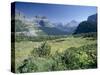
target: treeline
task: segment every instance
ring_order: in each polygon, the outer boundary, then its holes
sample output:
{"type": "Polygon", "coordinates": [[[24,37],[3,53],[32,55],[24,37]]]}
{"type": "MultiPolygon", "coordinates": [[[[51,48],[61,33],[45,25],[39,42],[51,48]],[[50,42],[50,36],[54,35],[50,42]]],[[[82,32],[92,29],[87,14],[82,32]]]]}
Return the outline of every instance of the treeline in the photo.
{"type": "Polygon", "coordinates": [[[74,37],[79,37],[88,38],[89,37],[90,38],[97,39],[97,32],[90,32],[88,33],[83,33],[77,34],[73,34],[74,37]]]}
{"type": "Polygon", "coordinates": [[[79,37],[88,38],[97,39],[97,33],[95,32],[90,32],[88,33],[83,33],[70,35],[51,35],[37,36],[26,36],[22,34],[18,35],[15,36],[15,41],[17,42],[24,41],[28,41],[39,42],[43,41],[52,40],[63,38],[66,38],[71,36],[75,37],[79,37]]]}
{"type": "Polygon", "coordinates": [[[17,72],[21,73],[30,72],[48,71],[52,71],[67,70],[82,69],[96,68],[97,66],[97,44],[86,45],[78,47],[79,48],[72,47],[65,50],[63,51],[65,52],[60,53],[62,52],[58,52],[59,50],[53,55],[50,53],[51,49],[51,47],[47,44],[49,43],[45,42],[41,44],[38,48],[34,48],[32,52],[31,53],[30,57],[24,60],[21,65],[17,68],[17,72]],[[39,69],[40,65],[43,65],[43,68],[40,69],[40,67],[39,69]]]}
{"type": "MultiPolygon", "coordinates": [[[[90,39],[90,37],[94,39],[97,39],[97,33],[95,32],[90,32],[88,33],[83,33],[70,35],[50,35],[36,36],[26,36],[22,34],[18,35],[15,35],[15,41],[18,42],[23,41],[27,41],[40,42],[42,41],[53,40],[62,38],[66,38],[71,36],[76,37],[83,37],[84,38],[89,37],[90,39]]],[[[13,37],[13,34],[12,35],[13,37]]]]}
{"type": "Polygon", "coordinates": [[[38,42],[50,40],[56,40],[54,39],[64,38],[68,36],[66,35],[56,35],[58,36],[54,35],[52,35],[48,36],[50,35],[40,36],[30,36],[18,35],[20,36],[16,36],[15,39],[16,42],[25,41],[29,41],[38,42]]]}

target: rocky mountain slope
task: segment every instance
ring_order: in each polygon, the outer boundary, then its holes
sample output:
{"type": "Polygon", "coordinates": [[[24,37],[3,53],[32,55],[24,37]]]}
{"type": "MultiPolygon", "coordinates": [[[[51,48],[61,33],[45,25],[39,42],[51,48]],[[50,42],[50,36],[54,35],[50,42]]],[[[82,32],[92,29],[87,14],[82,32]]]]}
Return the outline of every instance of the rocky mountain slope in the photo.
{"type": "Polygon", "coordinates": [[[86,19],[88,20],[86,21],[81,22],[75,31],[74,35],[75,34],[83,33],[96,32],[97,32],[97,14],[95,14],[90,16],[86,19]]]}

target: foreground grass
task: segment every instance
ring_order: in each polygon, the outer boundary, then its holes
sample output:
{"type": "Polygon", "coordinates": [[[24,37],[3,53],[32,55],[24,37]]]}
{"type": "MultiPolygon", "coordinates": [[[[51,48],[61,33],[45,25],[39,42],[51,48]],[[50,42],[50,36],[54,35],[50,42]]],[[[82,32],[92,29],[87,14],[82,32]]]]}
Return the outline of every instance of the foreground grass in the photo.
{"type": "MultiPolygon", "coordinates": [[[[51,54],[54,55],[56,51],[61,52],[61,53],[65,50],[71,47],[75,47],[76,48],[86,45],[96,44],[96,40],[89,40],[92,38],[88,38],[88,41],[87,38],[78,37],[74,38],[76,37],[68,37],[66,38],[62,38],[54,40],[49,40],[47,41],[48,43],[51,47],[51,54]]],[[[30,52],[35,48],[39,47],[40,46],[42,42],[37,42],[27,41],[23,41],[21,42],[16,42],[15,45],[15,50],[16,48],[15,52],[15,56],[16,60],[15,58],[16,66],[15,65],[16,69],[16,73],[17,71],[17,69],[18,67],[24,59],[28,59],[26,58],[30,57],[30,52]]],[[[49,66],[47,65],[50,64],[53,62],[52,59],[47,60],[49,59],[47,58],[37,58],[36,60],[35,58],[35,63],[37,63],[37,65],[39,65],[38,69],[39,67],[38,71],[46,71],[47,70],[49,66]],[[48,67],[44,67],[44,66],[48,66],[48,67]]]]}

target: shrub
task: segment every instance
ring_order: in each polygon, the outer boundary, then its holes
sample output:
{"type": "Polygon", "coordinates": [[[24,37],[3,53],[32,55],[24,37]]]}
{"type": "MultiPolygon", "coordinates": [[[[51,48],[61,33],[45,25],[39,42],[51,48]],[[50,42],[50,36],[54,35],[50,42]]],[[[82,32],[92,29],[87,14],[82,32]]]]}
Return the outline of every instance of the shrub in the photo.
{"type": "Polygon", "coordinates": [[[62,59],[63,63],[66,65],[66,69],[79,69],[82,68],[80,69],[92,68],[96,68],[97,66],[97,56],[96,58],[97,54],[96,55],[97,52],[96,51],[97,47],[96,49],[96,44],[92,44],[90,45],[85,45],[78,48],[75,48],[73,47],[66,50],[65,49],[64,55],[62,59]]]}
{"type": "Polygon", "coordinates": [[[27,58],[29,59],[25,59],[22,63],[23,64],[19,66],[17,70],[20,72],[18,73],[23,73],[32,72],[36,72],[38,68],[37,67],[37,66],[31,58],[27,58]]]}
{"type": "Polygon", "coordinates": [[[65,66],[66,65],[63,65],[62,61],[61,57],[62,59],[63,54],[58,52],[57,50],[54,55],[51,57],[54,62],[51,67],[51,71],[53,71],[64,70],[65,66]]]}
{"type": "Polygon", "coordinates": [[[33,49],[32,54],[35,56],[43,57],[44,56],[49,56],[50,54],[51,47],[46,43],[48,42],[43,42],[40,47],[36,48],[33,49]]]}

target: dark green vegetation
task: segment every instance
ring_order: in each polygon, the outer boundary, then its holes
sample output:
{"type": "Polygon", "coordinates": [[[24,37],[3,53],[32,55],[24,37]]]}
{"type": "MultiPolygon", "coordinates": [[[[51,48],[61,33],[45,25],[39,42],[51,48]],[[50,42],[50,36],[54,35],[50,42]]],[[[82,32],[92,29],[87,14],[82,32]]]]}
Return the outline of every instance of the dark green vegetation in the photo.
{"type": "MultiPolygon", "coordinates": [[[[24,61],[22,61],[17,65],[16,72],[21,73],[32,72],[36,72],[51,71],[68,70],[80,69],[84,69],[95,68],[97,67],[97,46],[96,42],[97,38],[96,37],[98,36],[94,35],[96,33],[86,33],[88,34],[84,34],[76,35],[73,37],[77,39],[81,37],[83,39],[87,39],[85,40],[89,42],[91,41],[95,41],[95,42],[87,44],[81,45],[80,46],[76,47],[75,46],[67,48],[63,48],[62,52],[59,51],[59,49],[55,51],[54,49],[53,53],[54,52],[52,55],[52,50],[53,48],[51,47],[55,46],[55,42],[53,45],[50,45],[51,40],[52,41],[55,41],[56,43],[63,44],[62,41],[63,42],[67,41],[64,39],[59,38],[57,39],[52,39],[54,40],[49,39],[43,42],[36,47],[32,48],[34,49],[30,51],[28,56],[26,56],[28,57],[22,60],[24,61]]],[[[73,39],[71,38],[72,36],[69,37],[65,36],[67,37],[63,37],[67,39],[68,38],[73,39]]],[[[38,43],[42,42],[38,40],[38,43]]],[[[63,45],[67,46],[67,44],[65,44],[63,45]]],[[[37,41],[32,41],[35,42],[37,41]]],[[[80,39],[79,41],[81,41],[80,39]]],[[[81,42],[79,43],[81,44],[81,42]]],[[[16,56],[18,56],[17,54],[16,56]]]]}
{"type": "Polygon", "coordinates": [[[81,22],[74,33],[75,34],[86,33],[93,32],[97,32],[97,14],[96,14],[89,16],[87,20],[88,21],[85,21],[81,22]]]}
{"type": "Polygon", "coordinates": [[[83,21],[85,22],[80,23],[75,33],[75,34],[84,33],[93,32],[97,32],[97,24],[94,22],[92,23],[88,21],[83,21]]]}
{"type": "Polygon", "coordinates": [[[49,36],[50,35],[40,36],[25,36],[22,34],[21,34],[17,36],[16,37],[15,41],[17,42],[24,41],[28,41],[39,42],[43,41],[52,40],[63,38],[68,37],[65,35],[56,35],[58,36],[54,35],[56,36],[51,35],[49,36]]]}

